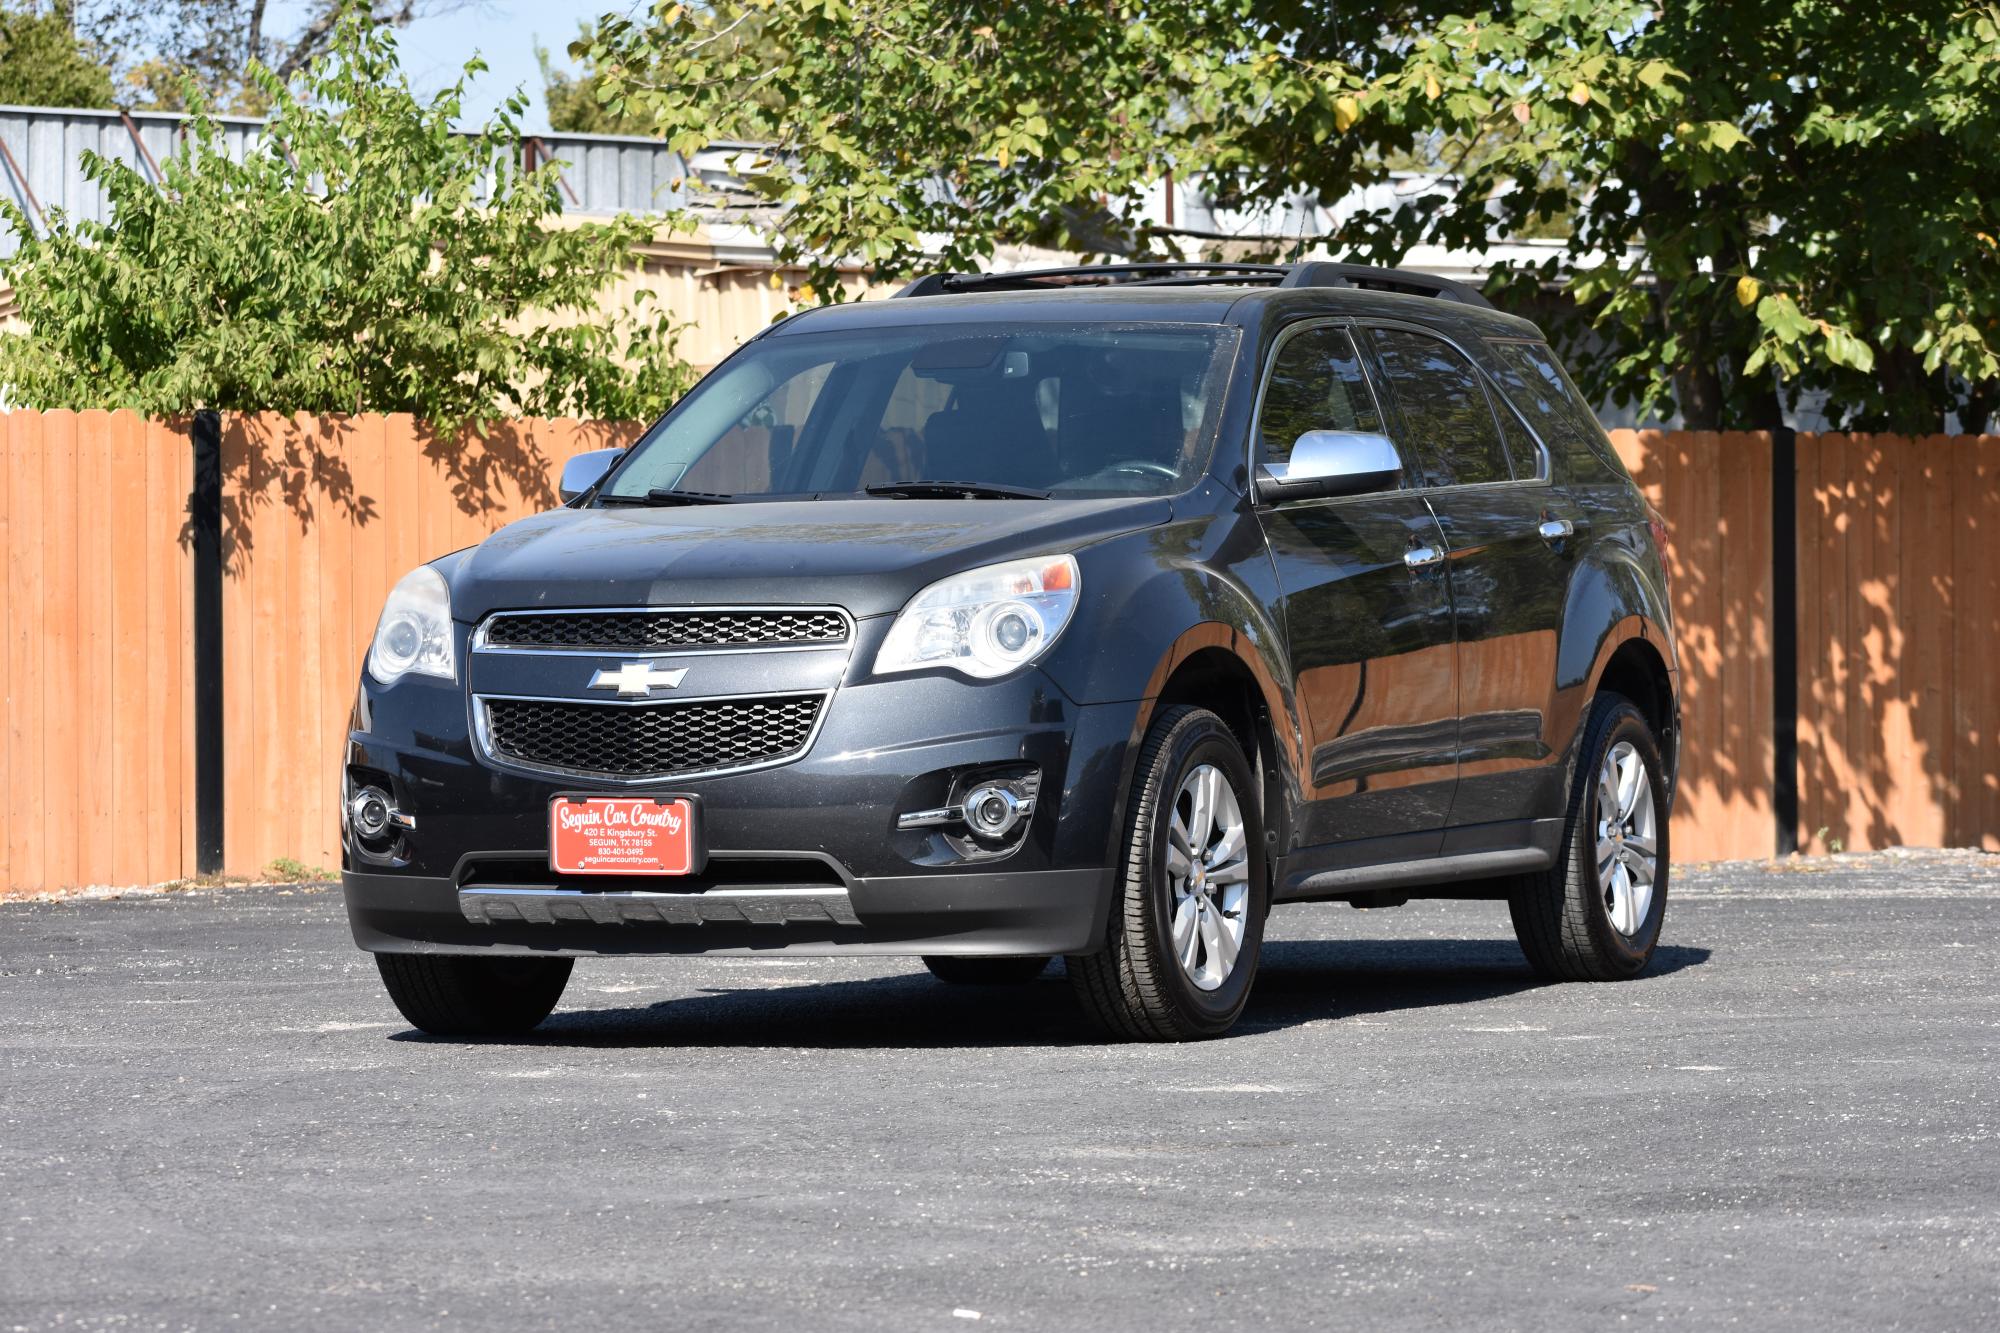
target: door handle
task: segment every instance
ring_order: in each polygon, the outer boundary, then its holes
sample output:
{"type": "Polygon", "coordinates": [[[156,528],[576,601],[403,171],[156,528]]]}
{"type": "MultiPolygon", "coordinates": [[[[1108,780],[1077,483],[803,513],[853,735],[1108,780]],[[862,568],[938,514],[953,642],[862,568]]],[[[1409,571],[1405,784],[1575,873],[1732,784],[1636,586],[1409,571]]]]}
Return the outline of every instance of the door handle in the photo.
{"type": "Polygon", "coordinates": [[[1552,519],[1544,519],[1538,526],[1538,534],[1543,540],[1553,543],[1572,536],[1575,530],[1573,522],[1567,519],[1552,519]]]}
{"type": "Polygon", "coordinates": [[[1436,564],[1443,560],[1444,552],[1439,548],[1428,544],[1409,548],[1404,555],[1405,565],[1413,570],[1436,564]]]}

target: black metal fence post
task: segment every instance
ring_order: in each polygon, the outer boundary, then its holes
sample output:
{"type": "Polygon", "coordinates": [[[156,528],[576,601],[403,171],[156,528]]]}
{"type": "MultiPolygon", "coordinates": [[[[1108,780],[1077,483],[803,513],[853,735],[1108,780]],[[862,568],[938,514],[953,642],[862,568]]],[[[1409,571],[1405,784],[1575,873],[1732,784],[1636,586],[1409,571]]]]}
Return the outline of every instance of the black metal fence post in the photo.
{"type": "Polygon", "coordinates": [[[1782,857],[1795,853],[1799,847],[1797,635],[1798,585],[1796,433],[1788,426],[1772,432],[1772,589],[1771,630],[1774,674],[1773,713],[1775,854],[1782,857]]]}
{"type": "Polygon", "coordinates": [[[222,479],[219,413],[205,409],[194,414],[192,427],[193,485],[190,501],[193,542],[193,694],[195,821],[195,869],[198,874],[219,874],[223,867],[224,825],[224,765],[222,479]]]}

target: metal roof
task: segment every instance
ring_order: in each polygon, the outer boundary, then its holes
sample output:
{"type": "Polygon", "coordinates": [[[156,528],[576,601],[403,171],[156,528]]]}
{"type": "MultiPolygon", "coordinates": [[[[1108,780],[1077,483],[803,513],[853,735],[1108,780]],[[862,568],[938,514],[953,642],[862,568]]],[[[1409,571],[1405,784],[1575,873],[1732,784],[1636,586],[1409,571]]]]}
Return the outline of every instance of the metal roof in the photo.
{"type": "MultiPolygon", "coordinates": [[[[180,113],[0,106],[0,196],[14,201],[31,219],[54,207],[74,218],[108,221],[109,203],[104,191],[84,177],[81,156],[86,149],[133,166],[149,179],[158,180],[158,166],[177,148],[189,117],[180,113]]],[[[563,162],[561,195],[564,212],[588,215],[655,212],[684,206],[690,174],[699,182],[726,177],[725,157],[739,146],[721,144],[697,156],[691,172],[689,160],[657,140],[636,137],[553,133],[530,137],[524,146],[536,162],[552,159],[563,162]]],[[[264,122],[255,118],[215,116],[228,152],[238,161],[259,142],[264,122]]],[[[19,244],[11,229],[0,223],[0,256],[11,255],[19,244]]]]}

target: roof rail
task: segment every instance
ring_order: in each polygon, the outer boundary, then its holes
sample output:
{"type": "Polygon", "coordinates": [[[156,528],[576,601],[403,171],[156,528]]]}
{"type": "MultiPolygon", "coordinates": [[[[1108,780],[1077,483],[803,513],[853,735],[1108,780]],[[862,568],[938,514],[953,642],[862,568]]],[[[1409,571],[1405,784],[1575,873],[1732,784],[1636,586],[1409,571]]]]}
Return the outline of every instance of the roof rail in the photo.
{"type": "Polygon", "coordinates": [[[1447,278],[1415,271],[1350,263],[1312,261],[1290,264],[1168,262],[1069,266],[986,274],[934,273],[918,278],[894,294],[898,298],[989,291],[1061,290],[1081,286],[1175,286],[1235,284],[1298,288],[1345,287],[1431,297],[1491,309],[1490,303],[1474,288],[1447,278]]]}
{"type": "Polygon", "coordinates": [[[1463,304],[1491,308],[1491,303],[1474,288],[1447,278],[1412,270],[1351,263],[1308,261],[1291,266],[1291,271],[1278,285],[1288,288],[1348,287],[1438,298],[1463,304]]]}
{"type": "Polygon", "coordinates": [[[1048,290],[1079,286],[1181,284],[1192,282],[1252,282],[1277,284],[1289,270],[1289,266],[1251,263],[1144,262],[1128,264],[1083,265],[982,274],[936,273],[919,278],[894,294],[898,298],[979,291],[1048,290]]]}

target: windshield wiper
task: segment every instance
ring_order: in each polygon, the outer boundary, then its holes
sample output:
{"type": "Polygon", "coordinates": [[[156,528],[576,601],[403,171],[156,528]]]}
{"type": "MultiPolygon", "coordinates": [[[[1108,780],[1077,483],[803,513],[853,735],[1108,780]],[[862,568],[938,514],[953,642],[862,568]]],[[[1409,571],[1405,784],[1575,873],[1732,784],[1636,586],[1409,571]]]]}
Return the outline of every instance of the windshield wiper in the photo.
{"type": "Polygon", "coordinates": [[[1020,499],[1049,499],[1051,491],[974,481],[941,481],[913,480],[869,485],[863,489],[866,495],[911,498],[1020,499]]]}
{"type": "Polygon", "coordinates": [[[678,490],[667,488],[652,488],[642,496],[634,496],[600,492],[598,499],[601,504],[658,507],[731,503],[738,498],[733,494],[678,490]]]}

